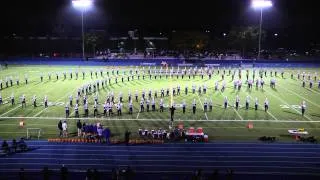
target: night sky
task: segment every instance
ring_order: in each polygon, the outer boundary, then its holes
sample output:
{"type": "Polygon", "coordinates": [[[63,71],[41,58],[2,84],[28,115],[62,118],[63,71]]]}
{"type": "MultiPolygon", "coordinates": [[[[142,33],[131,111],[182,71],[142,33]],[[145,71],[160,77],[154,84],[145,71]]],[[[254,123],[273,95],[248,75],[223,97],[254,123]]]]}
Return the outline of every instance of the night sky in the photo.
{"type": "MultiPolygon", "coordinates": [[[[167,0],[95,0],[95,8],[88,10],[85,21],[87,29],[103,29],[113,34],[125,32],[131,29],[138,29],[146,34],[150,33],[167,32],[173,30],[201,30],[210,29],[212,32],[219,33],[230,30],[231,26],[253,25],[257,25],[259,21],[259,12],[249,7],[251,0],[201,0],[197,1],[167,0]]],[[[42,35],[51,34],[54,29],[62,29],[69,34],[73,34],[80,29],[80,12],[71,7],[71,0],[31,0],[27,1],[15,0],[10,0],[1,5],[1,33],[5,35],[13,33],[27,35],[42,35]]],[[[317,41],[320,39],[318,33],[320,29],[318,24],[319,12],[315,0],[273,0],[274,7],[264,11],[264,28],[271,32],[279,33],[280,35],[303,40],[317,41]]]]}

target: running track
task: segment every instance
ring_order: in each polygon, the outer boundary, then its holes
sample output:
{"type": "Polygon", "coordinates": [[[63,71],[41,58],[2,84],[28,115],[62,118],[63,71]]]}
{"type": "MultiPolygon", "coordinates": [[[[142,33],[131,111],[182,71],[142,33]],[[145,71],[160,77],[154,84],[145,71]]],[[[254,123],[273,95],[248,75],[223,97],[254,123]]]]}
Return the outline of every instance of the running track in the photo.
{"type": "MultiPolygon", "coordinates": [[[[285,175],[292,179],[296,179],[308,176],[308,179],[320,179],[320,144],[301,144],[297,143],[293,144],[285,143],[281,144],[277,143],[221,143],[191,144],[187,143],[177,144],[151,145],[138,145],[134,146],[116,145],[84,144],[67,144],[49,143],[45,141],[27,141],[27,143],[33,150],[23,153],[19,153],[7,156],[0,155],[0,179],[18,179],[17,172],[21,167],[25,168],[27,179],[42,179],[42,176],[36,175],[45,165],[57,172],[63,164],[73,173],[71,179],[78,179],[85,176],[85,170],[88,168],[95,168],[99,170],[103,176],[108,177],[112,168],[117,167],[125,167],[129,164],[136,173],[140,176],[135,179],[160,179],[161,176],[170,179],[176,179],[182,177],[190,180],[192,172],[196,169],[202,169],[204,173],[209,175],[214,169],[218,169],[220,175],[224,180],[226,169],[234,169],[234,179],[282,179],[285,175]]],[[[58,173],[56,173],[53,179],[58,179],[58,173]]]]}

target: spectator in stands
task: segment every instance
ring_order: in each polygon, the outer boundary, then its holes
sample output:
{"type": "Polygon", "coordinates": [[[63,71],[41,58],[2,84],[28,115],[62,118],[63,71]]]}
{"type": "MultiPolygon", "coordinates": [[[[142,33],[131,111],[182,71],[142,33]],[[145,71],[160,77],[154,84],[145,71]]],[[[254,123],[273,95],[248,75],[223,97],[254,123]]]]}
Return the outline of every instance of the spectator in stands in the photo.
{"type": "Polygon", "coordinates": [[[67,179],[68,171],[67,166],[66,168],[63,164],[60,170],[61,176],[61,180],[66,180],[67,179]]]}
{"type": "Polygon", "coordinates": [[[66,120],[62,123],[63,137],[68,137],[68,133],[67,130],[68,126],[67,128],[67,124],[66,120]]]}
{"type": "Polygon", "coordinates": [[[86,176],[85,180],[92,180],[93,175],[91,169],[87,169],[86,176]]]}
{"type": "Polygon", "coordinates": [[[7,154],[9,151],[9,146],[6,140],[4,140],[1,147],[3,152],[3,153],[7,154]]]}
{"type": "Polygon", "coordinates": [[[130,166],[128,166],[125,173],[125,176],[127,180],[132,179],[133,179],[134,173],[130,166]]]}
{"type": "Polygon", "coordinates": [[[231,169],[227,169],[227,175],[226,173],[227,179],[228,180],[232,180],[233,178],[233,170],[231,169]]]}
{"type": "Polygon", "coordinates": [[[50,171],[47,166],[45,166],[42,171],[43,177],[44,180],[49,180],[50,176],[50,171]]]}
{"type": "Polygon", "coordinates": [[[192,178],[192,180],[201,180],[202,172],[201,168],[200,170],[199,168],[198,170],[196,170],[192,178]]]}
{"type": "Polygon", "coordinates": [[[24,168],[20,168],[19,175],[19,179],[21,180],[25,180],[25,173],[24,168]]]}
{"type": "Polygon", "coordinates": [[[59,137],[62,137],[62,129],[63,131],[62,126],[62,121],[60,120],[58,124],[59,133],[59,137]]]}
{"type": "Polygon", "coordinates": [[[26,151],[27,150],[27,146],[24,140],[24,138],[20,138],[20,140],[18,144],[19,147],[21,151],[26,151]]]}
{"type": "Polygon", "coordinates": [[[219,173],[218,169],[215,169],[209,179],[212,180],[217,180],[219,177],[219,173]]]}
{"type": "Polygon", "coordinates": [[[82,132],[81,133],[82,129],[82,125],[80,121],[81,120],[78,120],[77,125],[78,133],[78,137],[81,136],[82,132]]]}
{"type": "Polygon", "coordinates": [[[96,170],[98,169],[94,169],[93,172],[93,180],[99,180],[100,179],[100,175],[98,171],[96,170]]]}
{"type": "Polygon", "coordinates": [[[126,145],[129,145],[130,138],[130,134],[132,134],[127,130],[126,129],[125,135],[125,139],[126,145]]]}
{"type": "Polygon", "coordinates": [[[119,170],[115,168],[113,168],[111,174],[112,172],[112,176],[111,179],[114,180],[118,180],[119,174],[119,170]]]}
{"type": "Polygon", "coordinates": [[[17,148],[17,143],[15,139],[13,139],[12,142],[12,148],[13,152],[16,152],[17,148]]]}

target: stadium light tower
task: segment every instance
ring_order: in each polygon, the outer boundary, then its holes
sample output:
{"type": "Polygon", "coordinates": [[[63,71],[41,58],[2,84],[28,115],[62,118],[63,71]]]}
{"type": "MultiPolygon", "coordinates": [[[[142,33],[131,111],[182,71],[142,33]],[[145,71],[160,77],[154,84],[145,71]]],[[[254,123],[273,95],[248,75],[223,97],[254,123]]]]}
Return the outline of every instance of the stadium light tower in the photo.
{"type": "Polygon", "coordinates": [[[261,45],[262,26],[263,18],[263,9],[266,9],[272,7],[273,5],[272,1],[268,0],[252,0],[252,5],[251,3],[252,8],[260,10],[260,19],[259,36],[258,53],[258,58],[257,56],[258,61],[260,59],[261,45]]]}
{"type": "Polygon", "coordinates": [[[84,33],[84,14],[86,9],[92,6],[93,3],[92,0],[73,0],[72,2],[72,6],[77,9],[80,9],[81,11],[82,30],[82,58],[85,59],[85,50],[84,33]]]}

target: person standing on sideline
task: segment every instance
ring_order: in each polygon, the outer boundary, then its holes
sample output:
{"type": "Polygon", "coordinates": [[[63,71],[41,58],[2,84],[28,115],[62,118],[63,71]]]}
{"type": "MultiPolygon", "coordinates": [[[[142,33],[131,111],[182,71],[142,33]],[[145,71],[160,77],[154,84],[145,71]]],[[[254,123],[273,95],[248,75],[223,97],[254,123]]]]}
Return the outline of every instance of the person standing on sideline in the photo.
{"type": "Polygon", "coordinates": [[[306,102],[304,100],[301,105],[301,108],[302,116],[304,116],[306,108],[306,102]]]}
{"type": "Polygon", "coordinates": [[[63,137],[68,137],[68,133],[67,130],[68,126],[67,128],[67,124],[66,120],[62,123],[63,137]]]}
{"type": "Polygon", "coordinates": [[[171,115],[170,118],[171,116],[171,120],[173,123],[174,119],[173,121],[174,113],[176,109],[173,104],[172,107],[170,109],[171,114],[170,112],[171,115]]]}
{"type": "Polygon", "coordinates": [[[265,107],[265,112],[267,112],[269,107],[269,102],[267,98],[266,98],[264,103],[265,107]]]}
{"type": "Polygon", "coordinates": [[[59,133],[59,137],[62,137],[62,129],[63,131],[62,126],[62,121],[60,120],[58,124],[59,133]]]}
{"type": "Polygon", "coordinates": [[[82,124],[79,119],[77,123],[78,137],[80,137],[82,133],[82,124]]]}

